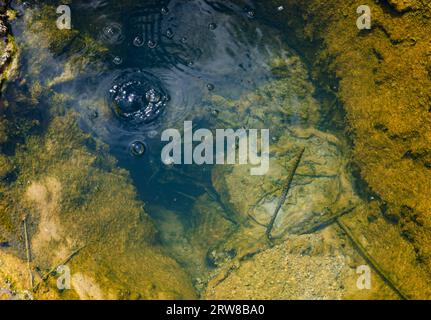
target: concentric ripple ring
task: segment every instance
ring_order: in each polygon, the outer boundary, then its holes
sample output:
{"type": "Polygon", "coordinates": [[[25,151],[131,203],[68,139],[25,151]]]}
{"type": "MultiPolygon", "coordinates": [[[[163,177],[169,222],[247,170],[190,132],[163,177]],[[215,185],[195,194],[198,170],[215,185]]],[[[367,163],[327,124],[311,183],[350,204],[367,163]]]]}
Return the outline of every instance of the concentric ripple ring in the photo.
{"type": "Polygon", "coordinates": [[[141,71],[125,71],[115,78],[112,86],[109,92],[109,103],[115,115],[120,119],[135,125],[151,123],[161,115],[170,99],[161,82],[153,75],[147,72],[141,71]]]}

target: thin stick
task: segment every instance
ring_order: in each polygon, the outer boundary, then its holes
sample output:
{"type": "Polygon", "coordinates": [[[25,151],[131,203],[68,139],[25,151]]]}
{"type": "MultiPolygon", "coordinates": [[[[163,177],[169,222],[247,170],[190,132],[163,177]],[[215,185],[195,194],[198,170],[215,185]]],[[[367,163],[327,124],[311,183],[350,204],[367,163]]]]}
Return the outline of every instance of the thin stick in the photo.
{"type": "Polygon", "coordinates": [[[33,288],[33,292],[37,291],[41,283],[46,281],[52,273],[56,271],[57,270],[59,266],[61,266],[65,265],[70,262],[72,258],[76,255],[83,249],[88,245],[85,245],[75,250],[66,258],[59,264],[50,269],[49,271],[42,276],[41,277],[41,281],[36,284],[33,288]]]}
{"type": "Polygon", "coordinates": [[[341,220],[337,218],[336,221],[337,225],[342,229],[349,239],[353,245],[358,251],[359,253],[364,259],[385,283],[403,300],[409,300],[408,296],[404,293],[402,291],[395,283],[378,264],[371,255],[369,255],[367,251],[355,237],[351,231],[341,220]]]}
{"type": "Polygon", "coordinates": [[[269,240],[271,241],[272,239],[272,235],[271,235],[274,224],[282,207],[286,200],[294,177],[301,160],[305,151],[305,148],[302,148],[298,154],[296,158],[292,169],[287,177],[285,185],[283,189],[283,192],[279,200],[276,208],[267,229],[266,234],[269,240]]]}
{"type": "Polygon", "coordinates": [[[33,278],[33,274],[31,268],[31,255],[29,239],[27,225],[27,216],[25,216],[23,220],[24,235],[25,239],[26,252],[27,264],[29,275],[29,280],[30,288],[33,288],[34,279],[33,278]]]}
{"type": "Polygon", "coordinates": [[[175,192],[180,195],[193,201],[197,201],[196,197],[194,197],[190,195],[177,190],[175,192]]]}

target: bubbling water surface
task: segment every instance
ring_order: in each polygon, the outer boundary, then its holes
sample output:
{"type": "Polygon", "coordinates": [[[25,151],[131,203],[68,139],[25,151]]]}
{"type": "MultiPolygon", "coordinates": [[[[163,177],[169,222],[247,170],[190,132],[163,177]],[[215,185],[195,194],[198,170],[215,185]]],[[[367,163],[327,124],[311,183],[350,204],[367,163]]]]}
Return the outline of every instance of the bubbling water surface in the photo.
{"type": "MultiPolygon", "coordinates": [[[[274,79],[270,62],[274,58],[290,57],[293,51],[285,44],[284,36],[280,31],[267,26],[260,21],[251,1],[246,0],[237,2],[201,0],[185,1],[180,0],[150,1],[76,0],[72,4],[73,28],[79,31],[79,36],[61,53],[53,56],[46,67],[54,73],[63,68],[65,61],[77,58],[93,60],[80,75],[56,86],[55,90],[75,98],[70,104],[75,110],[82,128],[106,143],[121,165],[130,171],[141,197],[148,203],[158,202],[176,209],[191,199],[178,200],[174,193],[179,183],[194,196],[203,192],[195,180],[210,180],[211,169],[181,166],[166,167],[161,162],[161,133],[168,128],[181,129],[184,121],[192,121],[197,127],[216,128],[208,127],[220,112],[211,108],[211,101],[218,96],[233,100],[237,99],[244,93],[252,92],[268,81],[274,79]],[[94,44],[104,48],[108,53],[102,57],[87,56],[94,44]]],[[[40,72],[40,77],[49,73],[40,72]]],[[[37,48],[30,54],[37,54],[37,48]]],[[[45,79],[36,79],[42,83],[45,79]]]]}
{"type": "Polygon", "coordinates": [[[149,73],[137,71],[132,73],[128,72],[122,74],[114,80],[116,84],[110,89],[110,104],[113,111],[118,117],[131,123],[137,125],[154,121],[163,111],[169,99],[159,80],[149,73]]]}
{"type": "MultiPolygon", "coordinates": [[[[112,59],[106,66],[107,70],[98,76],[100,80],[89,86],[76,85],[80,93],[95,100],[102,96],[110,112],[101,112],[98,118],[91,117],[92,112],[81,112],[93,103],[77,104],[84,127],[110,145],[112,152],[131,173],[145,201],[152,203],[159,201],[176,209],[189,200],[178,201],[174,193],[160,191],[178,189],[173,168],[164,166],[160,161],[161,147],[160,136],[164,129],[181,128],[184,121],[192,120],[197,127],[205,127],[207,123],[217,116],[217,111],[211,109],[209,101],[216,95],[236,99],[243,93],[252,91],[273,77],[269,61],[275,57],[289,56],[291,52],[285,45],[282,34],[260,23],[250,0],[239,4],[228,1],[211,1],[201,0],[189,1],[171,0],[167,1],[126,2],[94,1],[78,3],[78,10],[83,13],[77,28],[94,35],[99,42],[108,48],[112,59]]],[[[204,191],[196,188],[194,179],[210,181],[210,170],[203,168],[187,168],[180,166],[181,175],[195,177],[191,179],[178,178],[186,189],[195,195],[204,191]]]]}

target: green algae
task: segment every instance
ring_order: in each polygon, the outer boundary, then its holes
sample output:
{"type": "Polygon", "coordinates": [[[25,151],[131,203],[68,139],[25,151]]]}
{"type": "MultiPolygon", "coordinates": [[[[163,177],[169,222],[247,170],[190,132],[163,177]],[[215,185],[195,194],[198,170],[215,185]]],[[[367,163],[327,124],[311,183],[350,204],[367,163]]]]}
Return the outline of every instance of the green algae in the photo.
{"type": "MultiPolygon", "coordinates": [[[[146,299],[163,297],[180,298],[193,298],[193,289],[187,285],[187,277],[173,260],[169,259],[164,252],[155,242],[155,228],[145,212],[141,202],[137,200],[135,192],[126,171],[117,168],[115,160],[108,155],[106,148],[94,141],[87,135],[83,134],[74,121],[70,114],[63,119],[56,118],[42,137],[36,136],[29,137],[28,141],[17,149],[14,160],[21,172],[10,193],[21,202],[5,211],[10,217],[22,216],[23,212],[29,213],[33,257],[32,266],[43,273],[62,261],[72,252],[78,248],[83,248],[70,264],[73,274],[78,274],[82,286],[78,292],[64,297],[75,298],[118,298],[118,292],[127,291],[146,299]],[[90,288],[93,283],[100,288],[99,292],[91,292],[90,288]]],[[[52,292],[43,290],[39,289],[36,293],[36,297],[43,297],[52,292]]],[[[14,229],[19,233],[19,225],[14,229]]],[[[42,280],[36,277],[36,282],[42,280]]]]}

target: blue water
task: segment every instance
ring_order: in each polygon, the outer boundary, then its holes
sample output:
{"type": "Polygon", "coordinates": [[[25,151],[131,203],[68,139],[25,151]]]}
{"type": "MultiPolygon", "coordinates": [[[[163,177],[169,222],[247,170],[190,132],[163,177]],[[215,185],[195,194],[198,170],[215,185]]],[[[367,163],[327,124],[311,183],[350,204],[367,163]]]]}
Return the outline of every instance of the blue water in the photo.
{"type": "MultiPolygon", "coordinates": [[[[51,54],[41,67],[41,72],[28,76],[28,81],[45,83],[69,61],[89,54],[89,48],[84,39],[88,36],[96,44],[106,47],[108,51],[100,56],[91,54],[94,63],[88,64],[80,75],[54,85],[51,89],[58,93],[70,95],[73,99],[67,107],[76,112],[81,128],[107,144],[121,166],[129,171],[140,197],[148,206],[149,215],[155,214],[150,208],[159,206],[175,211],[187,225],[194,199],[212,189],[211,178],[212,166],[182,165],[165,166],[160,159],[162,145],[160,139],[161,131],[170,128],[181,129],[184,121],[193,121],[196,128],[216,129],[218,111],[213,109],[210,100],[213,95],[235,100],[274,79],[269,62],[272,58],[289,56],[293,52],[286,44],[285,34],[264,24],[252,1],[235,2],[195,0],[191,1],[172,0],[168,1],[74,1],[71,7],[73,28],[80,33],[62,51],[51,54]]],[[[43,50],[34,45],[25,45],[23,72],[43,50]]],[[[17,41],[26,44],[26,40],[22,33],[22,18],[13,24],[17,41]]],[[[24,16],[37,9],[37,5],[31,5],[17,8],[24,16]]],[[[52,106],[46,105],[46,110],[51,110],[52,106]]],[[[239,123],[239,127],[248,125],[239,123]]],[[[48,2],[57,5],[56,1],[48,2]]]]}
{"type": "MultiPolygon", "coordinates": [[[[164,166],[160,160],[161,146],[159,133],[168,128],[181,128],[184,120],[193,120],[196,126],[214,129],[212,119],[217,116],[208,101],[211,95],[218,95],[237,100],[243,93],[252,91],[273,78],[268,62],[270,58],[287,54],[281,33],[262,24],[251,2],[238,5],[224,1],[176,1],[131,1],[127,4],[116,1],[90,1],[74,2],[72,9],[73,26],[83,34],[87,34],[109,49],[109,53],[100,58],[103,68],[98,64],[78,78],[56,86],[55,90],[73,95],[77,99],[71,107],[78,111],[82,128],[107,143],[123,167],[129,170],[142,199],[147,202],[186,212],[192,204],[192,198],[203,193],[202,184],[210,187],[211,166],[164,166]],[[88,107],[88,100],[93,101],[102,99],[112,112],[107,115],[88,107]],[[137,141],[146,152],[137,156],[130,147],[136,146],[137,141]],[[148,102],[149,93],[153,94],[154,102],[148,102]],[[178,194],[176,190],[181,190],[191,198],[178,194]]],[[[64,57],[72,53],[65,51],[54,59],[52,63],[62,63],[64,57]]],[[[85,50],[71,54],[82,54],[85,50]]]]}

